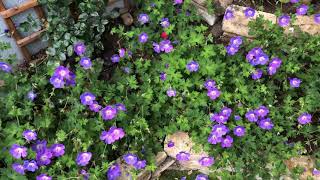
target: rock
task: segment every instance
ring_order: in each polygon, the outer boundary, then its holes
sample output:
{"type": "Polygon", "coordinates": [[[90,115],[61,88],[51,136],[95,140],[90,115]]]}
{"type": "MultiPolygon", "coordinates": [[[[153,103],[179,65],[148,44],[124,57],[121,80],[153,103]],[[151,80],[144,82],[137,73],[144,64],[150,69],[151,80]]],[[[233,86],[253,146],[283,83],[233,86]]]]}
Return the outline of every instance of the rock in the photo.
{"type": "Polygon", "coordinates": [[[125,13],[121,15],[121,17],[123,21],[123,22],[126,26],[130,26],[133,22],[133,18],[130,13],[125,13]]]}
{"type": "Polygon", "coordinates": [[[184,132],[177,132],[175,133],[167,136],[164,143],[164,150],[167,154],[169,156],[173,158],[176,158],[176,156],[179,152],[183,151],[190,152],[192,147],[192,142],[188,134],[184,132]],[[170,141],[174,143],[174,146],[172,147],[168,147],[168,144],[170,141]]]}
{"type": "Polygon", "coordinates": [[[162,151],[163,152],[158,152],[158,153],[156,157],[156,166],[158,166],[164,162],[166,160],[167,156],[166,152],[162,151]]]}
{"type": "Polygon", "coordinates": [[[198,170],[205,174],[209,174],[210,172],[209,168],[201,166],[199,163],[199,160],[203,157],[207,157],[208,155],[207,153],[203,151],[199,152],[195,152],[194,150],[191,150],[190,155],[190,160],[188,161],[178,161],[178,162],[184,169],[191,170],[198,170]]]}
{"type": "Polygon", "coordinates": [[[226,8],[233,3],[233,0],[215,0],[218,1],[220,5],[224,8],[226,8]]]}
{"type": "Polygon", "coordinates": [[[215,14],[209,14],[206,8],[199,3],[194,1],[192,1],[192,4],[196,7],[198,14],[202,16],[205,21],[211,26],[214,25],[215,21],[216,23],[217,17],[215,14]]]}
{"type": "MultiPolygon", "coordinates": [[[[301,156],[299,157],[295,157],[285,161],[284,162],[289,170],[291,170],[294,168],[299,166],[305,168],[305,169],[304,173],[302,173],[299,179],[302,180],[307,180],[309,176],[316,180],[320,180],[320,176],[313,176],[312,172],[315,164],[315,160],[311,158],[313,157],[307,156],[301,156]]],[[[289,176],[284,176],[284,178],[291,179],[289,176]]]]}
{"type": "Polygon", "coordinates": [[[157,169],[152,175],[152,180],[154,180],[158,178],[159,176],[160,178],[161,173],[166,170],[173,164],[175,163],[175,159],[169,157],[169,158],[166,159],[157,169]]]}

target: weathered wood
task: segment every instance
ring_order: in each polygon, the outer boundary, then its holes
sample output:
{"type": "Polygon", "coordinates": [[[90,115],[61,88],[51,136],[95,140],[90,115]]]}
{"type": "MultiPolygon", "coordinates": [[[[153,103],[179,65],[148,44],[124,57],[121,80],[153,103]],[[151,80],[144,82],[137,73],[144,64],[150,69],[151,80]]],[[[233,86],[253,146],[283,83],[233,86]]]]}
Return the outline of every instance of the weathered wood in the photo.
{"type": "Polygon", "coordinates": [[[40,30],[32,34],[31,35],[17,41],[17,45],[20,47],[26,46],[27,45],[40,38],[38,37],[41,37],[41,34],[47,30],[45,29],[41,29],[43,30],[40,30]]]}
{"type": "Polygon", "coordinates": [[[14,7],[9,9],[3,10],[0,14],[3,18],[8,18],[23,12],[38,5],[38,4],[37,0],[30,0],[25,3],[19,6],[14,7]]]}
{"type": "Polygon", "coordinates": [[[40,5],[36,6],[34,8],[37,15],[41,21],[41,22],[45,22],[46,21],[45,16],[45,15],[44,11],[40,5]]]}

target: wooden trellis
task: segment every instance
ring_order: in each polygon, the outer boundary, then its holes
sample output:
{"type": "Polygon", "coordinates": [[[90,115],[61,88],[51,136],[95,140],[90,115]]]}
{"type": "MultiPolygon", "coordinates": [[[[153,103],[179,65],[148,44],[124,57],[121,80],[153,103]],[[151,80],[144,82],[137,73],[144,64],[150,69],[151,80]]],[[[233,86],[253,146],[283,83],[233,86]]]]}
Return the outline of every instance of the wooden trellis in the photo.
{"type": "Polygon", "coordinates": [[[31,35],[26,37],[22,37],[20,33],[17,30],[11,18],[12,17],[23,12],[32,8],[34,8],[35,11],[37,15],[41,21],[44,25],[43,27],[45,27],[45,18],[44,12],[42,8],[38,3],[37,0],[30,0],[18,6],[8,9],[4,6],[3,0],[0,0],[0,15],[4,20],[9,29],[10,33],[15,40],[18,47],[20,48],[23,55],[26,61],[31,61],[31,55],[26,46],[27,45],[33,42],[39,38],[44,31],[46,31],[46,28],[43,28],[40,30],[31,34],[31,35]]]}

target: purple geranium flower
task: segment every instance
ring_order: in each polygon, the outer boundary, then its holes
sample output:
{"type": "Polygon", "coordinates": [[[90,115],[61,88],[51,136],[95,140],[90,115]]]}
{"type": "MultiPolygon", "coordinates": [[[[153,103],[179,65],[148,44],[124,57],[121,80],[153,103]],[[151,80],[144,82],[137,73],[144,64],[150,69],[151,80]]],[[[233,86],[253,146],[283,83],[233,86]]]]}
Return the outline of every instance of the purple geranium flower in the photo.
{"type": "Polygon", "coordinates": [[[298,118],[298,120],[299,124],[303,124],[302,125],[310,123],[312,120],[312,115],[308,113],[302,113],[298,118]]]}
{"type": "Polygon", "coordinates": [[[277,68],[275,66],[269,65],[267,69],[268,71],[268,73],[270,76],[275,74],[277,72],[277,68]]]}
{"type": "Polygon", "coordinates": [[[234,55],[239,51],[239,47],[232,45],[228,45],[226,48],[226,50],[229,56],[230,55],[234,55]]]}
{"type": "Polygon", "coordinates": [[[149,17],[147,14],[140,14],[138,17],[138,22],[139,20],[140,24],[144,24],[148,23],[150,18],[149,17]]]}
{"type": "Polygon", "coordinates": [[[37,179],[35,180],[52,180],[52,177],[47,175],[48,174],[41,174],[35,178],[37,179]]]}
{"type": "Polygon", "coordinates": [[[211,89],[216,88],[215,84],[216,86],[216,82],[213,80],[210,79],[208,80],[204,83],[204,87],[208,90],[211,89]]]}
{"type": "Polygon", "coordinates": [[[113,54],[115,55],[111,56],[111,60],[113,63],[117,63],[120,62],[120,56],[117,54],[113,54]]]}
{"type": "Polygon", "coordinates": [[[37,140],[35,144],[33,145],[32,146],[32,150],[38,153],[38,152],[42,152],[46,150],[47,142],[46,140],[37,140]]]}
{"type": "Polygon", "coordinates": [[[169,53],[173,50],[173,46],[171,45],[171,41],[169,40],[164,40],[160,42],[160,50],[166,52],[164,53],[169,53]]]}
{"type": "Polygon", "coordinates": [[[174,142],[170,140],[167,145],[169,148],[174,147],[175,143],[174,145],[174,142]]]}
{"type": "Polygon", "coordinates": [[[86,50],[86,46],[83,44],[85,43],[79,42],[74,45],[74,49],[75,53],[79,56],[84,54],[86,50]]]}
{"type": "Polygon", "coordinates": [[[217,114],[216,113],[214,114],[213,115],[210,119],[216,121],[218,123],[223,123],[223,124],[227,123],[228,117],[225,115],[221,113],[217,114]]]}
{"type": "Polygon", "coordinates": [[[199,164],[202,166],[207,167],[209,167],[214,164],[215,160],[214,162],[214,157],[213,157],[207,156],[209,157],[203,157],[199,160],[199,164]]]}
{"type": "Polygon", "coordinates": [[[25,169],[24,166],[18,163],[13,163],[12,165],[12,169],[16,172],[22,175],[26,174],[25,173],[25,169]]]}
{"type": "Polygon", "coordinates": [[[316,14],[315,13],[314,18],[315,23],[320,24],[320,14],[316,14]]]}
{"type": "Polygon", "coordinates": [[[65,153],[65,146],[62,144],[53,144],[50,149],[54,157],[60,157],[64,155],[65,153]]]}
{"type": "Polygon", "coordinates": [[[39,166],[45,166],[50,164],[51,162],[51,158],[53,158],[53,154],[52,153],[49,149],[45,149],[45,150],[41,152],[37,152],[36,159],[37,162],[39,166]]]}
{"type": "Polygon", "coordinates": [[[235,115],[234,118],[236,121],[240,120],[242,118],[238,115],[235,115]]]}
{"type": "Polygon", "coordinates": [[[314,168],[312,172],[313,175],[316,176],[320,176],[320,171],[318,169],[314,168]]]}
{"type": "Polygon", "coordinates": [[[118,104],[115,104],[115,107],[117,111],[126,111],[127,110],[124,104],[120,103],[116,103],[118,104]]]}
{"type": "Polygon", "coordinates": [[[194,61],[190,61],[186,66],[186,67],[189,72],[197,72],[199,68],[199,66],[198,62],[194,61]]]}
{"type": "Polygon", "coordinates": [[[263,73],[264,72],[260,69],[256,69],[255,72],[254,72],[251,74],[251,78],[254,80],[260,79],[262,77],[263,73]]]}
{"type": "Polygon", "coordinates": [[[107,106],[101,110],[101,114],[103,119],[106,120],[111,120],[116,117],[117,113],[116,107],[115,109],[114,107],[107,105],[109,106],[107,106]]]}
{"type": "Polygon", "coordinates": [[[221,93],[218,89],[214,88],[210,89],[209,89],[207,93],[207,97],[208,95],[210,99],[213,100],[217,99],[220,95],[221,93]]]}
{"type": "Polygon", "coordinates": [[[32,90],[28,92],[27,95],[27,96],[30,101],[34,101],[34,100],[37,96],[36,92],[35,94],[34,91],[33,92],[32,90]]]}
{"type": "Polygon", "coordinates": [[[232,109],[227,107],[223,107],[221,110],[221,114],[224,115],[229,118],[232,112],[232,109]]]}
{"type": "Polygon", "coordinates": [[[262,65],[268,64],[267,63],[269,60],[269,58],[267,54],[263,53],[262,53],[256,56],[256,63],[262,65]]]}
{"type": "Polygon", "coordinates": [[[50,79],[50,82],[54,87],[55,88],[59,89],[57,88],[63,88],[65,83],[63,79],[59,76],[53,75],[50,79]]]}
{"type": "Polygon", "coordinates": [[[246,118],[251,122],[257,122],[258,121],[258,117],[253,110],[249,110],[251,111],[248,111],[245,115],[246,118]]]}
{"type": "Polygon", "coordinates": [[[24,169],[31,172],[35,172],[38,168],[37,162],[34,160],[29,160],[31,161],[25,160],[23,165],[24,169]]]}
{"type": "Polygon", "coordinates": [[[80,65],[85,69],[90,69],[92,67],[92,63],[90,59],[91,58],[86,57],[82,57],[80,61],[80,65]]]}
{"type": "Polygon", "coordinates": [[[81,94],[80,99],[82,104],[85,105],[89,105],[93,104],[94,100],[96,99],[95,95],[89,92],[84,92],[86,93],[81,94]]]}
{"type": "Polygon", "coordinates": [[[190,154],[184,151],[179,152],[176,156],[176,159],[179,161],[189,161],[190,159],[190,154]]]}
{"type": "Polygon", "coordinates": [[[255,13],[255,9],[249,7],[245,9],[244,12],[245,16],[248,18],[254,17],[255,13]]]}
{"type": "Polygon", "coordinates": [[[156,53],[160,53],[161,51],[160,45],[157,43],[153,43],[153,48],[156,53]]]}
{"type": "Polygon", "coordinates": [[[140,160],[138,161],[133,165],[137,170],[142,169],[146,167],[146,160],[140,160]]]}
{"type": "Polygon", "coordinates": [[[291,17],[287,15],[283,15],[279,17],[278,22],[279,26],[284,27],[288,26],[289,25],[291,20],[290,18],[291,17]]]}
{"type": "Polygon", "coordinates": [[[89,162],[92,156],[92,153],[90,152],[82,152],[78,154],[76,160],[77,165],[82,166],[86,166],[89,162]]]}
{"type": "Polygon", "coordinates": [[[82,169],[80,172],[81,175],[83,176],[84,180],[89,180],[90,175],[89,174],[86,170],[82,169]]]}
{"type": "Polygon", "coordinates": [[[57,76],[61,78],[62,79],[67,78],[69,76],[70,70],[67,68],[63,66],[58,66],[55,70],[53,76],[57,76]]]}
{"type": "Polygon", "coordinates": [[[119,165],[118,164],[114,164],[108,168],[107,174],[108,180],[117,180],[119,176],[120,177],[121,175],[121,169],[119,165]]]}
{"type": "Polygon", "coordinates": [[[222,141],[222,137],[220,137],[215,133],[211,133],[208,138],[208,142],[211,144],[217,144],[221,142],[222,141]]]}
{"type": "Polygon", "coordinates": [[[144,33],[144,32],[140,34],[139,37],[139,42],[144,43],[146,43],[148,41],[148,37],[147,33],[144,33]]]}
{"type": "Polygon", "coordinates": [[[303,4],[301,5],[298,7],[297,6],[296,13],[298,15],[303,15],[307,14],[309,6],[308,8],[308,5],[303,4]]]}
{"type": "Polygon", "coordinates": [[[200,175],[197,175],[195,180],[209,180],[209,179],[208,175],[202,174],[198,174],[200,175]]]}
{"type": "Polygon", "coordinates": [[[270,130],[274,127],[274,125],[270,119],[271,118],[265,118],[267,119],[260,120],[258,124],[261,129],[270,130]]]}
{"type": "Polygon", "coordinates": [[[269,111],[269,109],[268,108],[264,106],[261,106],[254,111],[255,113],[258,117],[262,117],[262,118],[268,115],[269,111]]]}
{"type": "Polygon", "coordinates": [[[162,18],[160,23],[163,28],[166,28],[170,26],[170,23],[168,18],[162,18]]]}
{"type": "Polygon", "coordinates": [[[94,101],[93,102],[89,107],[90,110],[94,112],[100,112],[100,111],[102,107],[102,106],[97,103],[99,102],[94,101]]]}
{"type": "Polygon", "coordinates": [[[23,158],[27,156],[27,149],[26,147],[17,145],[18,144],[13,144],[10,149],[10,153],[14,158],[18,159],[23,158]]]}
{"type": "Polygon", "coordinates": [[[183,2],[183,0],[174,0],[174,3],[172,4],[176,5],[184,3],[183,2]]]}
{"type": "Polygon", "coordinates": [[[289,78],[290,82],[290,86],[293,88],[297,88],[301,86],[300,85],[302,81],[300,79],[296,78],[289,78]]]}
{"type": "Polygon", "coordinates": [[[300,1],[298,0],[290,0],[291,3],[298,3],[300,1]]]}
{"type": "Polygon", "coordinates": [[[213,126],[212,129],[211,133],[217,135],[219,137],[221,137],[225,135],[229,132],[229,130],[227,126],[223,124],[217,124],[213,126]]]}
{"type": "Polygon", "coordinates": [[[134,165],[138,160],[138,158],[135,154],[129,153],[127,153],[123,158],[126,163],[130,165],[134,165]]]}
{"type": "Polygon", "coordinates": [[[75,80],[76,76],[73,72],[70,71],[69,74],[70,75],[66,77],[66,85],[69,86],[75,86],[76,82],[75,80]]]}
{"type": "Polygon", "coordinates": [[[37,138],[37,133],[32,130],[25,130],[22,135],[23,135],[26,140],[29,141],[36,140],[37,138]]]}
{"type": "Polygon", "coordinates": [[[239,47],[243,42],[243,41],[241,36],[235,36],[237,37],[232,37],[230,40],[230,45],[235,47],[239,47]]]}
{"type": "Polygon", "coordinates": [[[234,135],[238,136],[239,137],[244,136],[246,132],[246,131],[245,127],[241,126],[238,126],[234,128],[233,131],[234,135]]]}
{"type": "Polygon", "coordinates": [[[108,130],[110,131],[103,131],[100,137],[100,139],[106,143],[107,144],[111,144],[118,140],[122,139],[125,135],[125,133],[123,129],[121,128],[117,128],[114,126],[113,126],[108,130]]]}
{"type": "Polygon", "coordinates": [[[168,75],[164,72],[161,72],[160,75],[160,80],[165,81],[167,76],[168,75]]]}
{"type": "Polygon", "coordinates": [[[167,96],[170,97],[175,97],[176,95],[176,91],[174,89],[170,88],[167,90],[167,96]]]}
{"type": "Polygon", "coordinates": [[[233,138],[231,136],[227,135],[226,138],[223,139],[221,143],[221,147],[224,148],[230,148],[231,147],[233,142],[233,138]]]}
{"type": "Polygon", "coordinates": [[[226,10],[224,17],[224,19],[229,20],[234,18],[234,16],[233,11],[228,9],[229,10],[226,10]]]}
{"type": "Polygon", "coordinates": [[[126,50],[124,48],[120,48],[119,51],[119,57],[122,58],[125,56],[126,50]]]}
{"type": "Polygon", "coordinates": [[[272,58],[270,64],[269,62],[269,66],[274,66],[272,67],[279,68],[281,66],[282,62],[283,61],[279,58],[275,57],[276,58],[272,58]]]}
{"type": "Polygon", "coordinates": [[[4,62],[0,62],[0,69],[5,72],[8,73],[12,71],[12,69],[10,65],[4,62]]]}

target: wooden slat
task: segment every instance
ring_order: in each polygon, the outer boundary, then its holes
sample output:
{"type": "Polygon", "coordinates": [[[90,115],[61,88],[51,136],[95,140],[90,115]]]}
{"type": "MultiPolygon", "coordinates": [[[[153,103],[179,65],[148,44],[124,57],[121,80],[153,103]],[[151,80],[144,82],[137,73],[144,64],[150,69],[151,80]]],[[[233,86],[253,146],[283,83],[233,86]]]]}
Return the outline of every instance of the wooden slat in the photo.
{"type": "Polygon", "coordinates": [[[41,22],[45,22],[46,20],[45,19],[45,15],[44,11],[40,5],[34,7],[36,13],[41,21],[41,22]]]}
{"type": "MultiPolygon", "coordinates": [[[[5,18],[4,20],[10,31],[10,32],[15,40],[16,42],[21,39],[21,37],[19,33],[18,33],[14,24],[12,20],[10,19],[12,18],[5,18]]],[[[25,60],[29,61],[31,60],[31,56],[29,52],[26,47],[22,47],[21,50],[22,53],[25,59],[25,60]]],[[[5,11],[6,9],[2,1],[3,0],[0,0],[0,12],[5,11]]]]}
{"type": "Polygon", "coordinates": [[[2,10],[2,12],[0,12],[0,15],[4,18],[8,18],[25,11],[38,5],[38,4],[37,0],[30,0],[25,3],[19,6],[14,7],[6,10],[2,10]]]}
{"type": "Polygon", "coordinates": [[[38,39],[45,30],[46,32],[46,29],[41,29],[43,30],[40,30],[32,34],[31,35],[17,41],[17,45],[20,47],[26,46],[27,45],[38,39]]]}

